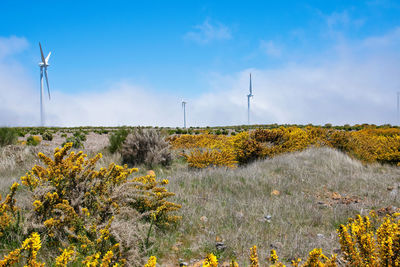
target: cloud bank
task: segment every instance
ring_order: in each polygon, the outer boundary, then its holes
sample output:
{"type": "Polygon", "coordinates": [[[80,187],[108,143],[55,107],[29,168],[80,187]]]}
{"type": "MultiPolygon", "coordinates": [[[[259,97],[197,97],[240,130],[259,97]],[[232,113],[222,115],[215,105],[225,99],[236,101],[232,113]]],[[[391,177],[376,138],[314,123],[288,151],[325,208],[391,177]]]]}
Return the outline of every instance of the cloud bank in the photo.
{"type": "MultiPolygon", "coordinates": [[[[330,51],[330,56],[319,57],[310,63],[292,63],[271,69],[246,69],[227,75],[213,73],[208,76],[209,88],[197,96],[187,100],[187,122],[189,126],[239,125],[247,123],[247,99],[249,79],[249,72],[252,72],[254,97],[251,101],[251,123],[264,124],[276,123],[321,124],[329,123],[338,124],[375,123],[373,124],[396,123],[396,92],[400,87],[399,63],[400,27],[383,35],[370,37],[356,42],[341,42],[330,51]]],[[[172,92],[164,94],[131,83],[117,82],[107,90],[103,92],[68,93],[53,90],[51,101],[45,100],[46,126],[79,126],[83,125],[102,126],[135,125],[170,126],[183,126],[183,117],[180,97],[172,92]]],[[[12,57],[28,45],[24,38],[10,37],[0,39],[0,125],[15,126],[38,125],[40,120],[39,115],[39,92],[38,83],[27,74],[25,67],[12,57]]]]}

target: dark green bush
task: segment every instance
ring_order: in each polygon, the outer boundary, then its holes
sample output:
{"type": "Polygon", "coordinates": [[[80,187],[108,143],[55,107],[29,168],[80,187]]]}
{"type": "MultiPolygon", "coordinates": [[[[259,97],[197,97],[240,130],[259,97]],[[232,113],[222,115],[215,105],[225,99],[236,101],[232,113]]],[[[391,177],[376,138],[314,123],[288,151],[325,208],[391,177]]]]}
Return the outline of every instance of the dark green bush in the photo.
{"type": "Polygon", "coordinates": [[[16,143],[18,138],[18,134],[16,130],[12,128],[5,127],[1,127],[0,130],[0,146],[2,146],[14,144],[16,143]]]}
{"type": "Polygon", "coordinates": [[[80,138],[75,136],[71,136],[71,137],[66,138],[65,142],[61,145],[63,146],[67,143],[73,143],[72,147],[75,148],[84,148],[83,142],[80,138]]]}
{"type": "Polygon", "coordinates": [[[86,141],[86,134],[82,131],[78,131],[74,133],[73,136],[79,139],[83,142],[84,141],[86,141]]]}
{"type": "Polygon", "coordinates": [[[26,134],[26,132],[22,130],[20,130],[17,132],[19,137],[24,137],[26,134]]]}
{"type": "Polygon", "coordinates": [[[48,141],[52,141],[53,139],[53,135],[48,131],[44,132],[42,135],[42,139],[48,141]]]}
{"type": "Polygon", "coordinates": [[[129,133],[129,130],[126,128],[122,128],[113,133],[109,136],[109,143],[110,141],[109,151],[112,153],[114,153],[121,148],[121,147],[129,133]]]}

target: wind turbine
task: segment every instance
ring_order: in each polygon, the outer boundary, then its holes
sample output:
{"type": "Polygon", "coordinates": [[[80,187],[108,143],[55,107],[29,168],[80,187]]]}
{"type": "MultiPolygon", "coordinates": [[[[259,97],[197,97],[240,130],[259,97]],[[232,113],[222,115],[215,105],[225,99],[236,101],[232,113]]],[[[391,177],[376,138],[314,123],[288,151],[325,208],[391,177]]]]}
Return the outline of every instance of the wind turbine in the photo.
{"type": "Polygon", "coordinates": [[[49,65],[48,63],[51,53],[50,51],[48,55],[45,59],[43,52],[40,42],[39,41],[39,45],[41,54],[41,60],[43,60],[39,63],[40,69],[40,110],[41,126],[44,126],[44,119],[43,100],[43,96],[44,92],[43,85],[43,74],[45,77],[48,91],[49,101],[50,99],[50,95],[49,84],[48,79],[47,68],[49,65]]]}
{"type": "Polygon", "coordinates": [[[250,123],[250,98],[254,96],[252,93],[252,88],[251,73],[250,74],[250,78],[249,93],[247,96],[248,106],[248,126],[250,123]]]}
{"type": "Polygon", "coordinates": [[[400,92],[397,92],[397,122],[396,120],[397,125],[400,125],[400,98],[399,100],[400,96],[400,92]]]}
{"type": "Polygon", "coordinates": [[[184,128],[186,128],[186,106],[187,102],[185,102],[182,98],[182,106],[184,114],[184,128]]]}

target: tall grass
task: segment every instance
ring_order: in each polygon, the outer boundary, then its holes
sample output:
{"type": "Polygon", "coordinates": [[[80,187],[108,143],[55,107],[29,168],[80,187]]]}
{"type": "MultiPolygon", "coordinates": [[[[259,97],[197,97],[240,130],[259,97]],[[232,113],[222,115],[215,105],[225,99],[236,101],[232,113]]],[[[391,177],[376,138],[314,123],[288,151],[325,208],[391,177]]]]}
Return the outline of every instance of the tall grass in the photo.
{"type": "Polygon", "coordinates": [[[10,145],[16,143],[18,138],[18,134],[16,130],[12,128],[5,127],[1,127],[0,130],[0,146],[10,145]]]}
{"type": "Polygon", "coordinates": [[[286,262],[298,257],[303,258],[314,248],[321,248],[326,255],[336,254],[339,247],[336,231],[339,225],[358,214],[367,215],[370,209],[378,209],[390,206],[400,206],[400,200],[397,196],[400,173],[399,168],[377,164],[366,166],[342,153],[328,148],[314,148],[303,151],[280,155],[274,158],[256,162],[234,170],[228,169],[182,170],[175,172],[168,186],[169,190],[177,193],[174,202],[182,204],[182,222],[176,232],[160,236],[153,255],[171,258],[181,258],[188,262],[192,259],[200,259],[210,252],[218,255],[225,260],[236,258],[241,265],[247,264],[248,248],[257,245],[260,249],[259,253],[260,259],[265,259],[269,254],[269,249],[274,248],[282,260],[286,262]],[[218,240],[222,241],[226,247],[223,251],[216,248],[218,240]]]}

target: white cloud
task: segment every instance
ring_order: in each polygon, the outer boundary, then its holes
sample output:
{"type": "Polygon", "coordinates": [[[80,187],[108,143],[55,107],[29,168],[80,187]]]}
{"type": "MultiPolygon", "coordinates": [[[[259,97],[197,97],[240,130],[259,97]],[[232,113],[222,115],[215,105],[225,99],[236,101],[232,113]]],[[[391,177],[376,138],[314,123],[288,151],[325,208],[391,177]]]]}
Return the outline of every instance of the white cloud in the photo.
{"type": "Polygon", "coordinates": [[[212,42],[212,41],[225,40],[231,39],[232,37],[230,29],[226,26],[222,24],[217,22],[213,25],[207,18],[202,24],[194,26],[195,30],[190,32],[186,33],[184,37],[185,39],[193,41],[200,44],[206,44],[212,42]]]}
{"type": "MultiPolygon", "coordinates": [[[[338,124],[373,123],[378,124],[395,123],[396,115],[396,92],[400,86],[400,77],[398,73],[398,64],[400,60],[398,30],[395,29],[389,33],[352,43],[345,43],[340,50],[332,50],[330,58],[320,57],[313,58],[312,63],[290,64],[272,69],[247,69],[227,75],[221,75],[217,73],[209,74],[209,90],[192,99],[187,99],[187,121],[189,126],[226,125],[246,124],[247,119],[247,97],[249,82],[248,73],[252,72],[254,97],[251,101],[251,123],[307,123],[322,124],[329,123],[338,124]]],[[[182,126],[183,122],[180,97],[172,92],[165,94],[129,83],[119,82],[103,92],[65,93],[53,89],[51,102],[46,99],[45,105],[47,125],[67,126],[88,125],[133,125],[182,126]]],[[[23,67],[16,62],[10,64],[0,58],[0,125],[39,125],[39,94],[37,84],[25,72],[23,67]]]]}
{"type": "Polygon", "coordinates": [[[1,59],[5,57],[19,52],[22,51],[28,47],[28,43],[26,39],[20,37],[12,36],[7,38],[5,37],[0,37],[0,59],[1,59]]]}
{"type": "Polygon", "coordinates": [[[260,40],[260,49],[267,55],[273,57],[280,57],[282,52],[282,49],[276,45],[273,41],[266,41],[262,40],[261,42],[260,40]]]}

